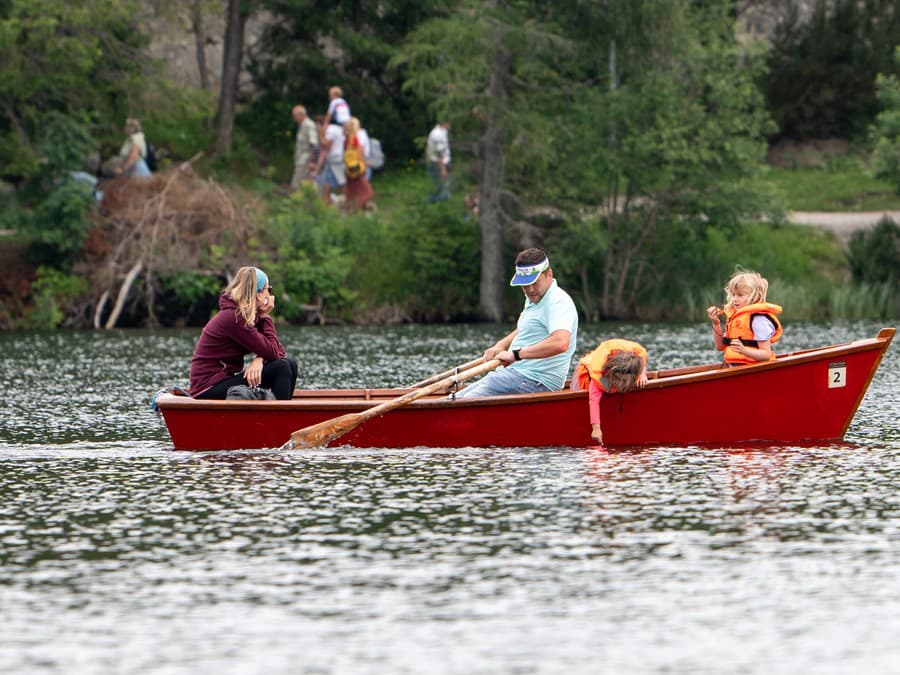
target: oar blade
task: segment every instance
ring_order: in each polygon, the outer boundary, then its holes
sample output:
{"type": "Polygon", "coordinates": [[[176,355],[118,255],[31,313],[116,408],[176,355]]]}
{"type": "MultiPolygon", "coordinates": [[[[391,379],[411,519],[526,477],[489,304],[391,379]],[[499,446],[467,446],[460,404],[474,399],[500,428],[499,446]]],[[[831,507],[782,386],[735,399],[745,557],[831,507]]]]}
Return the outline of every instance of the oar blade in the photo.
{"type": "Polygon", "coordinates": [[[331,419],[301,429],[292,433],[290,443],[292,448],[306,448],[323,447],[333,440],[352,430],[362,422],[362,416],[358,413],[350,413],[331,419]]]}

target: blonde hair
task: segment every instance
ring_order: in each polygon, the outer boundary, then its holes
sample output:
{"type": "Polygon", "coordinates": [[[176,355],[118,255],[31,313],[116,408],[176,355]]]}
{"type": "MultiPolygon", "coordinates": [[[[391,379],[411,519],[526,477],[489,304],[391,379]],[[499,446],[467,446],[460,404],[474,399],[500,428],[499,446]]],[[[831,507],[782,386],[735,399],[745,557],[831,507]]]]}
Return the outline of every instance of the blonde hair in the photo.
{"type": "Polygon", "coordinates": [[[138,119],[134,118],[127,118],[125,125],[125,130],[128,135],[134,134],[142,131],[141,123],[138,119]]]}
{"type": "Polygon", "coordinates": [[[246,266],[239,269],[223,292],[227,294],[238,306],[238,311],[248,327],[255,325],[257,318],[257,308],[256,304],[257,284],[256,267],[246,266]]]}
{"type": "Polygon", "coordinates": [[[740,293],[749,295],[748,304],[765,303],[768,289],[768,281],[758,273],[738,267],[732,276],[724,289],[726,296],[726,309],[732,306],[734,295],[740,293]]]}
{"type": "Polygon", "coordinates": [[[329,96],[342,97],[343,95],[342,89],[338,86],[333,86],[328,89],[329,96]]]}
{"type": "Polygon", "coordinates": [[[644,366],[642,357],[632,352],[617,351],[611,354],[607,359],[602,370],[602,377],[608,381],[607,389],[611,392],[626,393],[634,389],[644,366]]]}
{"type": "Polygon", "coordinates": [[[352,117],[343,125],[344,134],[347,139],[354,137],[358,132],[360,128],[360,123],[357,117],[352,117]]]}

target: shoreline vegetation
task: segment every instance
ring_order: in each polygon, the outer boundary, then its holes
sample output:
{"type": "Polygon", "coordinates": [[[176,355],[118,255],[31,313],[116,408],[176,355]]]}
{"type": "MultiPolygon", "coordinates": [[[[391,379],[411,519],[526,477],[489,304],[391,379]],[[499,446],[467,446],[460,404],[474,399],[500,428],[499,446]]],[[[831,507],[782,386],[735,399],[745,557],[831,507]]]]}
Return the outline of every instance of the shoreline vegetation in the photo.
{"type": "Polygon", "coordinates": [[[900,101],[900,17],[888,0],[774,4],[764,31],[731,1],[650,3],[627,0],[588,4],[444,2],[333,5],[302,12],[294,5],[229,1],[224,8],[196,7],[189,18],[170,8],[198,39],[197,68],[208,76],[203,35],[214,29],[222,47],[221,75],[193,88],[170,77],[154,54],[146,17],[163,7],[98,0],[88,14],[52,0],[36,15],[27,0],[10,0],[0,22],[6,45],[0,75],[7,84],[0,113],[0,230],[0,309],[0,330],[204,325],[228,276],[247,263],[264,267],[276,283],[279,321],[291,324],[510,321],[521,308],[522,294],[505,283],[517,250],[541,245],[584,320],[703,320],[703,308],[721,301],[723,284],[737,267],[759,271],[770,281],[770,300],[784,305],[786,319],[889,318],[900,316],[900,228],[890,216],[852,232],[804,225],[803,212],[900,212],[900,167],[892,166],[900,101]],[[290,117],[295,104],[324,113],[330,87],[339,84],[354,115],[383,146],[388,163],[372,177],[375,208],[351,215],[324,203],[311,185],[289,193],[296,128],[290,117]],[[119,153],[125,119],[138,120],[161,161],[150,178],[118,178],[93,186],[102,159],[119,153]],[[430,182],[421,159],[427,132],[437,121],[450,127],[452,198],[429,205],[430,182]],[[244,44],[247,22],[264,7],[268,15],[252,29],[253,49],[244,44]]]}
{"type": "MultiPolygon", "coordinates": [[[[408,162],[404,168],[376,174],[377,211],[355,215],[324,207],[310,186],[291,195],[283,184],[259,181],[248,190],[232,177],[202,179],[190,164],[172,165],[148,181],[116,179],[107,183],[104,201],[91,211],[85,245],[72,264],[72,276],[29,261],[35,241],[9,231],[0,240],[0,261],[22,285],[31,282],[31,299],[13,307],[8,292],[0,300],[0,321],[5,329],[60,327],[200,326],[208,319],[225,279],[217,273],[226,258],[258,261],[293,291],[280,293],[279,320],[292,324],[356,323],[367,324],[465,322],[479,320],[471,308],[477,288],[477,228],[474,214],[465,207],[466,185],[445,205],[426,205],[429,182],[418,162],[408,162]],[[159,284],[147,283],[155,274],[159,284]]],[[[704,240],[691,242],[696,272],[682,278],[701,277],[700,270],[718,260],[723,280],[730,271],[728,261],[765,272],[771,280],[770,296],[794,319],[893,318],[898,315],[896,281],[854,281],[853,258],[863,268],[874,244],[872,213],[818,211],[811,214],[790,212],[783,222],[746,222],[728,231],[712,229],[704,240]]],[[[656,297],[645,298],[629,316],[605,317],[587,310],[576,267],[554,255],[554,266],[576,299],[584,319],[701,320],[705,306],[719,301],[721,280],[705,272],[703,285],[676,279],[656,297]]],[[[821,168],[794,169],[793,180],[804,183],[821,168]]],[[[511,316],[521,299],[509,292],[506,305],[511,316]]],[[[900,200],[877,194],[878,203],[900,207],[900,200]]],[[[877,227],[895,232],[894,220],[889,218],[877,227]]]]}

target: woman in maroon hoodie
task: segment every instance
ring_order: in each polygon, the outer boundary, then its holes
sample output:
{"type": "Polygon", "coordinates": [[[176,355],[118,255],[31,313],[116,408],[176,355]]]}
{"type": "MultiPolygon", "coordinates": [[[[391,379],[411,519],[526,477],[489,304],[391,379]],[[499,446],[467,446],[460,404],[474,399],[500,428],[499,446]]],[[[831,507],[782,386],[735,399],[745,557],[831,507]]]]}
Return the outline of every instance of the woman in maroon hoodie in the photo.
{"type": "Polygon", "coordinates": [[[198,341],[192,358],[190,372],[190,395],[202,399],[225,399],[229,387],[236,385],[258,386],[271,389],[277,399],[288,400],[292,397],[298,374],[296,361],[285,357],[285,351],[279,340],[270,314],[274,310],[275,300],[267,275],[256,267],[242,267],[219,297],[219,312],[205,326],[198,341]],[[256,355],[244,369],[244,356],[250,353],[256,355]]]}

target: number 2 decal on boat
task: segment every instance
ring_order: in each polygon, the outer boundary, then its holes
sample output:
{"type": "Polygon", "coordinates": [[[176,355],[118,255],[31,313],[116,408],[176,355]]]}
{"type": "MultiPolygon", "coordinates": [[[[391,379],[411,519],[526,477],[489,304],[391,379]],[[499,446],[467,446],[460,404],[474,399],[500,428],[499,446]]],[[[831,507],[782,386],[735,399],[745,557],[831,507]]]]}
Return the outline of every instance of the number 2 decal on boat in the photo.
{"type": "Polygon", "coordinates": [[[828,370],[828,388],[840,388],[846,386],[846,362],[842,361],[838,362],[829,363],[828,370]]]}

